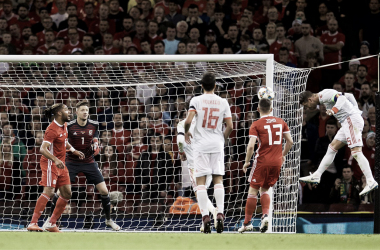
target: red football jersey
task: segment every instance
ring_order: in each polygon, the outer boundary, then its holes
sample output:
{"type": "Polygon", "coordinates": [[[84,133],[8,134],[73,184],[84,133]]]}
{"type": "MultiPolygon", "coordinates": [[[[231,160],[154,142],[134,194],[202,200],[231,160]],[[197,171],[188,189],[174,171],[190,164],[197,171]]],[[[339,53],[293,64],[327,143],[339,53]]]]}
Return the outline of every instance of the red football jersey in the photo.
{"type": "MultiPolygon", "coordinates": [[[[320,37],[320,39],[323,44],[332,45],[339,43],[345,44],[345,36],[344,34],[337,31],[333,35],[329,32],[324,34],[320,37]]],[[[324,64],[329,64],[339,62],[341,62],[341,50],[337,51],[329,52],[324,52],[324,64]]],[[[326,69],[341,69],[341,64],[337,64],[332,66],[326,67],[326,69]]]]}
{"type": "Polygon", "coordinates": [[[281,166],[282,152],[282,141],[284,133],[290,133],[288,126],[285,121],[280,118],[268,115],[262,117],[258,120],[252,123],[249,132],[249,137],[257,137],[258,143],[259,143],[258,148],[256,152],[255,159],[258,165],[281,166]]]}
{"type": "MultiPolygon", "coordinates": [[[[47,129],[46,129],[44,137],[43,142],[47,142],[50,144],[49,149],[50,152],[60,160],[65,163],[66,153],[66,146],[68,135],[67,126],[67,122],[63,125],[58,124],[55,119],[53,122],[51,122],[47,129]]],[[[49,160],[44,156],[41,157],[41,162],[47,163],[49,160]]],[[[53,161],[54,167],[55,165],[53,161]]]]}

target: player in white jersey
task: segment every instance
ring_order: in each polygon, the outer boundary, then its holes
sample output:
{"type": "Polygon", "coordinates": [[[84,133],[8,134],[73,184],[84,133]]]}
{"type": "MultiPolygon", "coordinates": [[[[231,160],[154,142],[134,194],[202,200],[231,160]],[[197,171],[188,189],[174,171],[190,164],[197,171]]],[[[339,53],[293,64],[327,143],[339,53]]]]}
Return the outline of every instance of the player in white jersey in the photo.
{"type": "Polygon", "coordinates": [[[206,178],[209,174],[213,176],[214,190],[214,195],[218,211],[216,230],[219,234],[223,232],[224,225],[224,195],[223,176],[225,172],[224,159],[224,145],[225,141],[231,133],[233,128],[230,108],[227,100],[220,97],[214,94],[215,84],[215,77],[212,73],[206,72],[203,76],[201,82],[204,94],[193,98],[190,102],[189,113],[185,122],[185,139],[188,144],[193,143],[193,158],[197,160],[194,162],[195,174],[197,186],[197,194],[198,202],[202,215],[202,220],[204,224],[204,233],[211,233],[209,213],[207,209],[207,201],[208,199],[206,185],[206,178]],[[190,130],[191,124],[194,116],[196,120],[196,124],[194,130],[194,140],[190,140],[193,136],[190,130]],[[222,130],[222,123],[226,122],[226,128],[224,132],[222,130]]]}
{"type": "MultiPolygon", "coordinates": [[[[182,167],[182,174],[184,174],[188,171],[190,178],[191,184],[196,197],[197,197],[197,185],[196,180],[194,176],[194,165],[193,152],[192,145],[185,143],[185,127],[184,129],[185,120],[183,120],[177,124],[177,141],[182,167]]],[[[217,213],[217,209],[213,205],[209,198],[207,205],[207,210],[213,214],[214,223],[215,228],[217,223],[216,221],[217,213]]],[[[206,182],[206,188],[209,188],[212,180],[212,175],[207,175],[206,182]]],[[[193,134],[196,122],[195,118],[193,118],[189,131],[193,134]]],[[[199,231],[204,232],[203,222],[199,231]]]]}
{"type": "Polygon", "coordinates": [[[330,116],[332,115],[336,117],[342,126],[339,130],[331,143],[316,172],[306,177],[300,178],[300,181],[310,183],[314,183],[318,184],[323,173],[333,161],[338,150],[347,144],[351,151],[352,155],[356,160],[366,178],[367,183],[360,195],[365,195],[378,187],[378,183],[374,179],[368,161],[362,152],[363,143],[362,140],[362,133],[364,125],[364,121],[362,117],[356,101],[353,95],[349,93],[342,93],[332,89],[326,89],[318,93],[314,94],[309,91],[301,92],[299,99],[301,104],[307,109],[315,109],[320,104],[325,104],[327,111],[326,113],[330,116]]]}

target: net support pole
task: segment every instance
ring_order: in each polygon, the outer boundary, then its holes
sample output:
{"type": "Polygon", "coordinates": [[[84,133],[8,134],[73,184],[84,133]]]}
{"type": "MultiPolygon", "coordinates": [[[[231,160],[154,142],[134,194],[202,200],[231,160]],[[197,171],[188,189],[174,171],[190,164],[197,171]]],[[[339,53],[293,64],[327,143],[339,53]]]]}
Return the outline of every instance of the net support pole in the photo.
{"type": "MultiPolygon", "coordinates": [[[[271,88],[274,89],[273,78],[274,80],[274,56],[272,53],[269,58],[266,61],[266,86],[271,88]]],[[[273,208],[274,194],[272,186],[268,191],[270,197],[271,203],[270,201],[269,213],[268,217],[269,217],[268,231],[266,232],[271,233],[273,232],[272,226],[273,224],[273,208]]]]}
{"type": "MultiPolygon", "coordinates": [[[[379,184],[380,180],[380,153],[379,155],[380,149],[380,126],[376,126],[376,136],[375,141],[376,139],[375,160],[375,179],[379,184]]],[[[378,188],[376,191],[375,189],[375,195],[374,222],[374,234],[380,234],[380,192],[378,188]]],[[[377,92],[375,96],[376,106],[376,123],[380,125],[380,92],[377,92]]],[[[378,54],[378,83],[379,85],[380,74],[379,76],[380,68],[380,57],[378,54]]]]}

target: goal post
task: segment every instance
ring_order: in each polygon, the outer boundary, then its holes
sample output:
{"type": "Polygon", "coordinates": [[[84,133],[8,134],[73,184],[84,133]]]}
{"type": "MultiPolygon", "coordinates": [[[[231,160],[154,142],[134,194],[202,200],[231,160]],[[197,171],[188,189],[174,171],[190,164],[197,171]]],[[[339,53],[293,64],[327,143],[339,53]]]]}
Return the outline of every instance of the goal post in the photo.
{"type": "MultiPolygon", "coordinates": [[[[279,181],[271,190],[272,199],[269,232],[295,232],[298,192],[301,142],[302,110],[298,101],[299,94],[306,89],[306,82],[310,69],[290,68],[275,62],[272,54],[233,55],[53,55],[2,55],[0,65],[0,112],[2,124],[10,124],[13,134],[1,127],[0,158],[0,230],[21,229],[29,222],[37,198],[41,191],[37,184],[41,174],[38,168],[38,132],[45,130],[48,123],[43,117],[42,112],[47,103],[63,102],[74,112],[75,103],[86,98],[91,104],[91,119],[99,121],[102,152],[96,160],[110,190],[113,207],[112,217],[127,231],[199,231],[201,219],[193,193],[189,190],[188,173],[182,169],[176,146],[176,123],[186,116],[186,106],[194,95],[201,94],[200,81],[204,72],[209,71],[215,74],[218,84],[217,93],[229,101],[233,115],[234,128],[225,150],[226,175],[223,182],[226,190],[225,206],[226,221],[225,226],[227,231],[235,231],[242,223],[249,184],[241,169],[244,159],[249,127],[253,120],[257,118],[257,89],[263,84],[274,89],[273,114],[282,118],[288,123],[295,143],[283,167],[279,181]],[[123,118],[123,132],[114,130],[114,114],[120,114],[123,118]],[[156,154],[150,140],[156,136],[161,143],[156,154]],[[159,152],[170,157],[165,161],[158,160],[159,152]],[[108,145],[115,157],[111,159],[106,152],[108,145]],[[7,151],[7,144],[11,145],[12,153],[7,151]]],[[[73,185],[73,198],[62,216],[61,225],[69,229],[106,229],[99,196],[81,175],[73,185]]],[[[252,221],[256,231],[261,214],[260,203],[252,221]]],[[[48,215],[50,202],[39,223],[48,215]]],[[[215,207],[211,185],[209,195],[215,207]]]]}

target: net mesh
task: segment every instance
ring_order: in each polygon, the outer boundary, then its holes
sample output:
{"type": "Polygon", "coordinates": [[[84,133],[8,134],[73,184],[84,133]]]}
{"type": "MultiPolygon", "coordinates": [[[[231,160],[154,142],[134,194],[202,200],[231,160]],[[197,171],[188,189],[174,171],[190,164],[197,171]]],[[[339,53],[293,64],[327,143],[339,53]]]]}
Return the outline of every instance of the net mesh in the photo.
{"type": "MultiPolygon", "coordinates": [[[[65,103],[75,115],[75,103],[86,98],[90,103],[90,119],[98,121],[101,150],[100,156],[95,157],[111,195],[112,217],[124,230],[161,231],[199,231],[201,216],[189,180],[189,172],[181,167],[176,140],[176,124],[186,117],[186,108],[191,98],[201,93],[199,81],[205,71],[213,72],[217,78],[216,93],[227,99],[231,107],[234,129],[225,148],[225,159],[226,173],[224,177],[225,197],[226,230],[233,231],[238,229],[244,218],[244,208],[249,186],[246,175],[242,171],[250,124],[259,117],[256,111],[258,102],[257,93],[258,87],[266,83],[266,63],[255,61],[243,62],[148,62],[120,63],[112,62],[96,63],[86,62],[80,63],[30,62],[10,63],[3,62],[0,66],[1,162],[0,177],[0,229],[22,229],[30,222],[37,199],[42,190],[38,183],[41,177],[39,147],[42,143],[43,133],[49,123],[42,114],[45,107],[57,103],[65,103]],[[116,117],[122,117],[122,123],[118,122],[116,117]],[[151,142],[156,137],[158,141],[151,142]]],[[[295,232],[297,202],[302,114],[298,102],[298,94],[304,91],[309,70],[291,68],[275,63],[274,68],[274,115],[281,117],[288,123],[294,141],[294,145],[282,170],[280,178],[273,190],[273,232],[295,232]]],[[[99,193],[92,184],[88,183],[84,175],[80,174],[72,185],[73,195],[60,221],[61,227],[71,229],[106,229],[99,193]]],[[[259,203],[252,225],[258,230],[261,213],[261,207],[259,203]]],[[[50,201],[39,223],[49,215],[50,201]]],[[[208,192],[215,207],[212,184],[208,192]]]]}

